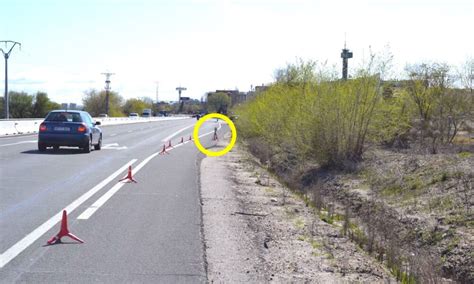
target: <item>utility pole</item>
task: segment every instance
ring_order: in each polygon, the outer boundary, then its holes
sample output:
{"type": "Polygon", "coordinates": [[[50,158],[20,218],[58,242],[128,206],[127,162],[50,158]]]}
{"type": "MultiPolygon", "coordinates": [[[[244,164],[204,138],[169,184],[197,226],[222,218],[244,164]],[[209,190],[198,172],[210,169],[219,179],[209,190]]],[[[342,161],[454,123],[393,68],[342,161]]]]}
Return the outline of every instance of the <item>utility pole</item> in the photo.
{"type": "Polygon", "coordinates": [[[343,59],[342,78],[343,80],[347,80],[348,76],[348,59],[352,58],[353,57],[353,53],[349,51],[350,50],[346,48],[346,40],[344,44],[344,49],[342,50],[341,57],[343,59]]]}
{"type": "Polygon", "coordinates": [[[100,73],[106,76],[106,79],[105,84],[106,82],[105,89],[106,93],[105,110],[105,114],[109,115],[109,92],[111,88],[110,87],[110,76],[116,74],[114,73],[107,72],[103,73],[100,73]]]}
{"type": "Polygon", "coordinates": [[[182,86],[176,88],[177,92],[178,90],[179,96],[179,102],[178,100],[179,106],[179,111],[177,112],[181,113],[182,111],[184,102],[182,101],[181,97],[181,93],[182,91],[186,91],[187,89],[184,87],[180,87],[182,86]]]}
{"type": "Polygon", "coordinates": [[[158,106],[159,103],[159,99],[158,95],[159,91],[159,81],[155,81],[156,85],[156,102],[158,106]]]}
{"type": "Polygon", "coordinates": [[[21,43],[14,41],[7,40],[5,41],[0,41],[0,43],[5,43],[5,50],[9,49],[7,48],[8,44],[12,44],[11,48],[6,53],[1,47],[0,49],[2,52],[4,56],[5,60],[5,88],[4,101],[4,105],[5,119],[7,119],[8,120],[10,115],[9,111],[9,107],[8,86],[8,59],[13,48],[18,44],[21,51],[21,43]]]}

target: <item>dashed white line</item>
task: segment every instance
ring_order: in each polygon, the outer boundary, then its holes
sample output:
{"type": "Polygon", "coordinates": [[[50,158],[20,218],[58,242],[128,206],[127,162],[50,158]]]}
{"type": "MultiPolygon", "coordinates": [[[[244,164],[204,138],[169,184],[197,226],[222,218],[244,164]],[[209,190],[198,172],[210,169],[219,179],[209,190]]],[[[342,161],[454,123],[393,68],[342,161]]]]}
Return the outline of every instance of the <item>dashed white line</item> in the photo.
{"type": "MultiPolygon", "coordinates": [[[[62,216],[62,210],[38,227],[0,255],[0,268],[2,268],[34,242],[45,233],[49,230],[55,225],[59,222],[62,216]]],[[[111,181],[114,179],[131,165],[137,161],[135,158],[127,163],[115,172],[98,184],[81,196],[75,200],[64,209],[70,214],[78,207],[87,200],[100,190],[111,181]]]]}

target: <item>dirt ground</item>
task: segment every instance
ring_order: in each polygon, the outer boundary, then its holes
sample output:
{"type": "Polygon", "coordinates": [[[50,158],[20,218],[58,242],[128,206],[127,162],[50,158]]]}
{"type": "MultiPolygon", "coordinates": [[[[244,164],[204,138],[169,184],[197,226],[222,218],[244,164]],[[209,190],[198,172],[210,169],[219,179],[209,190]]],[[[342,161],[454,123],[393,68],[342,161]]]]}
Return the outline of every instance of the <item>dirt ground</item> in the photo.
{"type": "MultiPolygon", "coordinates": [[[[389,272],[379,263],[342,234],[342,222],[327,223],[318,218],[313,208],[307,205],[302,197],[293,193],[282,185],[263,168],[256,161],[248,152],[236,146],[232,151],[222,157],[208,157],[202,160],[200,177],[203,214],[203,231],[205,242],[208,276],[209,283],[259,282],[292,283],[385,283],[396,282],[389,272]]],[[[217,142],[215,150],[222,149],[226,144],[226,140],[217,142]]]]}

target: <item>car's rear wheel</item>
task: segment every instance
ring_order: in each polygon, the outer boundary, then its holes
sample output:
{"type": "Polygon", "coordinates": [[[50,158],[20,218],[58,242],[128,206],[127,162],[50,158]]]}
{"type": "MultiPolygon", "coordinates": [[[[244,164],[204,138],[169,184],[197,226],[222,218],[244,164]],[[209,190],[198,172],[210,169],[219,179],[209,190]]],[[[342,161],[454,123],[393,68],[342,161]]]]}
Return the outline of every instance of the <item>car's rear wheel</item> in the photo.
{"type": "Polygon", "coordinates": [[[42,143],[38,143],[38,149],[41,153],[42,152],[46,151],[46,145],[42,143]]]}
{"type": "Polygon", "coordinates": [[[86,153],[90,153],[92,148],[92,141],[89,137],[87,144],[83,147],[83,152],[86,153]]]}
{"type": "Polygon", "coordinates": [[[101,150],[102,140],[102,136],[101,134],[98,142],[95,146],[94,144],[94,149],[97,150],[101,150]]]}
{"type": "Polygon", "coordinates": [[[59,146],[55,145],[57,146],[53,146],[54,151],[58,151],[59,150],[59,146]]]}

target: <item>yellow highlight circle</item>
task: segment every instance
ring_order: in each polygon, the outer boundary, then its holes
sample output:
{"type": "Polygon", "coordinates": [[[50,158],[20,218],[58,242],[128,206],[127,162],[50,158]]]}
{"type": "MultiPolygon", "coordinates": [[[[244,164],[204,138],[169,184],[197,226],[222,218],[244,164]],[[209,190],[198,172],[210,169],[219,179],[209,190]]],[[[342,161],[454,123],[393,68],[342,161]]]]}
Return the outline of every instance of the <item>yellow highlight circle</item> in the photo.
{"type": "Polygon", "coordinates": [[[237,132],[234,123],[225,115],[217,113],[211,113],[206,115],[199,119],[194,128],[193,132],[193,136],[195,144],[200,151],[204,154],[208,156],[215,156],[213,157],[221,156],[225,154],[231,150],[235,144],[237,137],[237,132]],[[205,149],[202,145],[199,140],[199,129],[203,123],[207,120],[214,118],[218,118],[224,120],[229,126],[231,130],[231,140],[227,147],[220,151],[216,152],[205,149]]]}

